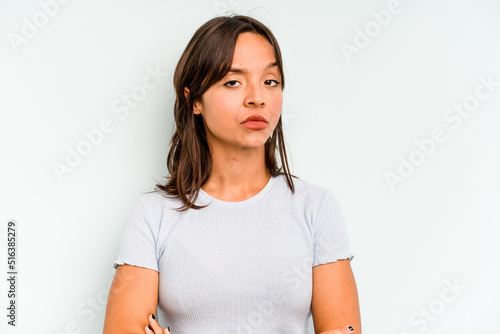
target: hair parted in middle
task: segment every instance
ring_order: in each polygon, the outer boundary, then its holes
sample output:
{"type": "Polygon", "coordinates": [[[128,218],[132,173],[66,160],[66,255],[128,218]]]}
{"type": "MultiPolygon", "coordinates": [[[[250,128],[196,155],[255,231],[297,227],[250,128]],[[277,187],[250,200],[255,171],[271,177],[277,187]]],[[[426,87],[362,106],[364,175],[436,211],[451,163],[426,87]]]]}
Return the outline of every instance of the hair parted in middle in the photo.
{"type": "MultiPolygon", "coordinates": [[[[281,90],[285,85],[281,52],[277,40],[269,29],[265,25],[253,18],[242,15],[232,15],[215,17],[204,24],[196,31],[186,47],[177,65],[173,78],[176,97],[174,108],[174,117],[176,129],[171,139],[170,148],[167,159],[167,167],[169,174],[166,184],[156,184],[156,188],[171,196],[181,199],[184,205],[176,210],[183,211],[189,208],[200,209],[206,207],[194,205],[200,189],[208,179],[212,170],[212,160],[202,116],[193,114],[194,101],[201,100],[202,95],[214,84],[223,79],[231,67],[236,44],[240,34],[249,32],[260,35],[267,39],[272,47],[280,76],[281,90]],[[189,94],[185,96],[184,87],[189,88],[189,94]]],[[[272,134],[265,143],[265,164],[272,176],[284,174],[291,192],[295,192],[292,177],[299,178],[290,174],[287,157],[282,126],[282,116],[279,120],[272,134]],[[276,156],[278,150],[282,167],[278,168],[276,156]]]]}

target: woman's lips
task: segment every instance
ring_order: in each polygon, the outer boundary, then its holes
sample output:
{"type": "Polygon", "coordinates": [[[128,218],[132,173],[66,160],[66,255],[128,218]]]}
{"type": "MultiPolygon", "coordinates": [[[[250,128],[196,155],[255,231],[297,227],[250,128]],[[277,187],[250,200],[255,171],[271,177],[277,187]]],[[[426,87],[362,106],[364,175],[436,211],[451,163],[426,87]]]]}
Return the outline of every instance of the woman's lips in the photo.
{"type": "Polygon", "coordinates": [[[267,122],[261,121],[248,121],[242,124],[242,125],[249,129],[255,130],[259,130],[264,129],[267,127],[267,122]]]}

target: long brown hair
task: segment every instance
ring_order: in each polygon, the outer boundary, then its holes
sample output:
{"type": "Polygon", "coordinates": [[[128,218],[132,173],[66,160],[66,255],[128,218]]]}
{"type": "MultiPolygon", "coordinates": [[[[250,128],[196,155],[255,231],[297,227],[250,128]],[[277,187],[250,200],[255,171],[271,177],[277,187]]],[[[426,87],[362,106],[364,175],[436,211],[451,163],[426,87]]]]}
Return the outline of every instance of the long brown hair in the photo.
{"type": "MultiPolygon", "coordinates": [[[[208,179],[212,170],[212,158],[208,145],[202,116],[193,114],[193,103],[197,100],[201,100],[202,95],[215,83],[223,79],[228,72],[232,64],[235,47],[238,37],[241,33],[250,32],[261,35],[267,39],[273,48],[280,76],[282,91],[285,83],[281,53],[277,40],[269,29],[260,22],[253,18],[241,15],[232,15],[216,17],[203,24],[194,34],[184,51],[177,65],[173,79],[176,92],[176,99],[174,107],[174,117],[176,125],[176,130],[171,139],[171,146],[167,159],[167,167],[170,175],[165,184],[156,183],[156,188],[175,198],[180,198],[184,205],[176,211],[183,211],[189,208],[200,209],[207,206],[198,206],[194,205],[200,189],[208,179]],[[190,89],[186,99],[184,94],[184,87],[190,89]]],[[[283,173],[293,194],[295,189],[291,177],[299,178],[290,174],[287,158],[282,126],[282,120],[281,115],[272,136],[265,142],[265,160],[266,166],[273,177],[283,173]],[[282,167],[277,168],[276,153],[278,149],[282,167]]]]}

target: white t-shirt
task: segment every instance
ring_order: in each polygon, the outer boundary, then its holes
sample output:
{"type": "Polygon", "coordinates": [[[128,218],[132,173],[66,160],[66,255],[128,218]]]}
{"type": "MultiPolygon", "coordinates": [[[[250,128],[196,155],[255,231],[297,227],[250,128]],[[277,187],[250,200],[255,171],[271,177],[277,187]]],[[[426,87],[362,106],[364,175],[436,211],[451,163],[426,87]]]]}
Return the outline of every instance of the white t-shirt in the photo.
{"type": "Polygon", "coordinates": [[[292,178],[295,188],[294,194],[290,191],[284,174],[270,178],[266,186],[255,196],[241,202],[227,202],[216,199],[201,189],[195,204],[202,205],[210,203],[208,207],[199,210],[189,209],[181,214],[172,209],[182,206],[182,200],[163,197],[160,191],[143,195],[138,200],[122,234],[119,254],[113,268],[125,263],[159,271],[159,298],[157,319],[162,327],[169,327],[172,334],[270,333],[305,334],[311,314],[312,280],[312,267],[342,259],[352,260],[346,225],[338,202],[331,191],[300,179],[292,178]]]}

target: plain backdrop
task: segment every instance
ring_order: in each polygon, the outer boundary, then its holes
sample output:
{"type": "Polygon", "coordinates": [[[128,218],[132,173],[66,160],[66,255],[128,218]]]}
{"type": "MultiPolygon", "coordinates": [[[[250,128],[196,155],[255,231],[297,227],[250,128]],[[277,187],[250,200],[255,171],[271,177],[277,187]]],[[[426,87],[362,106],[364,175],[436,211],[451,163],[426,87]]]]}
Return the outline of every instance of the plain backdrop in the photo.
{"type": "Polygon", "coordinates": [[[500,2],[494,0],[308,1],[195,0],[187,1],[4,1],[0,3],[0,244],[0,260],[4,278],[0,280],[1,333],[101,333],[107,294],[114,272],[112,265],[117,256],[121,232],[137,198],[167,176],[165,163],[173,128],[173,71],[181,54],[196,29],[212,17],[224,13],[247,14],[260,20],[274,32],[282,49],[286,80],[282,116],[292,174],[331,190],[339,200],[346,219],[355,257],[352,263],[359,292],[364,333],[412,334],[417,333],[471,333],[483,330],[493,333],[498,326],[494,319],[500,312],[499,266],[500,170],[500,2]],[[7,326],[7,221],[17,222],[17,327],[7,326]],[[142,80],[153,72],[157,78],[145,89],[142,80]]]}

